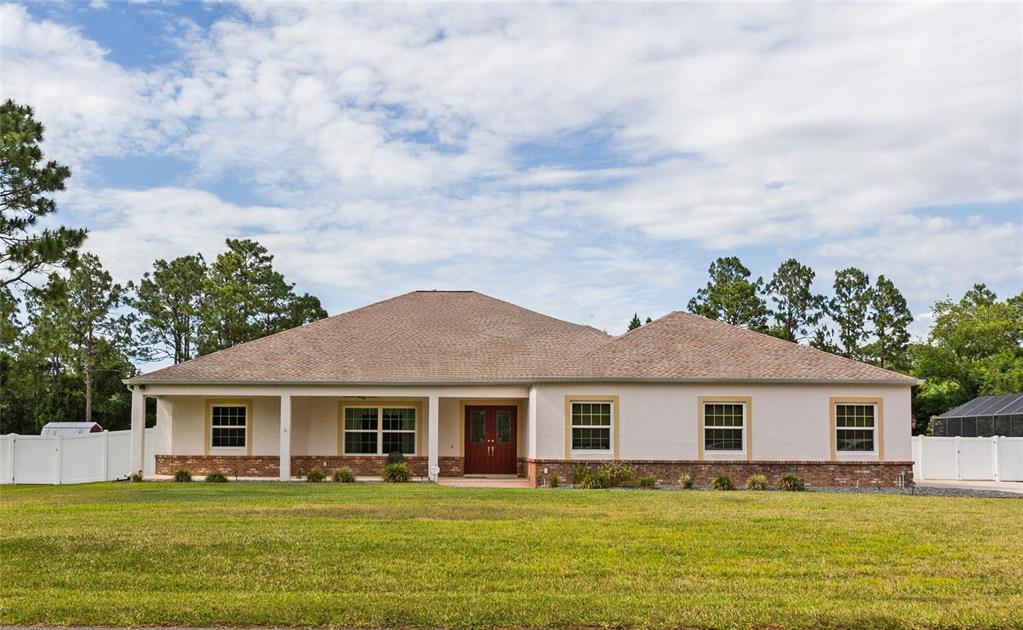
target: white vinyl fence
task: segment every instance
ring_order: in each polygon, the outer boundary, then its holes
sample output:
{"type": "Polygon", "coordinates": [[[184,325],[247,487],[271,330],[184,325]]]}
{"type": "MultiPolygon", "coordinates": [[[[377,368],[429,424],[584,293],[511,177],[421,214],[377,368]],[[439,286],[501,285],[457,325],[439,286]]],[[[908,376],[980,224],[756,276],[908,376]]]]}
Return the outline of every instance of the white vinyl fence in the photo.
{"type": "MultiPolygon", "coordinates": [[[[125,479],[130,476],[130,430],[121,431],[51,436],[37,436],[5,435],[0,437],[0,484],[70,484],[125,479]]],[[[151,474],[155,473],[155,455],[159,434],[152,428],[145,431],[144,473],[151,474]]]]}
{"type": "Polygon", "coordinates": [[[970,480],[1023,481],[1023,438],[991,437],[968,438],[964,437],[938,437],[916,436],[912,438],[913,471],[915,480],[970,480]]]}

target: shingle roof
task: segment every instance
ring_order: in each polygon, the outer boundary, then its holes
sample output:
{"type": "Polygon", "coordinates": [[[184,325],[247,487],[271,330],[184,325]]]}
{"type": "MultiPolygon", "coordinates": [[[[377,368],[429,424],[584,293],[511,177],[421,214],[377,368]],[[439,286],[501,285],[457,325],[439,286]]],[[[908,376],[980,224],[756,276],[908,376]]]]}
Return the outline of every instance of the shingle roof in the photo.
{"type": "Polygon", "coordinates": [[[130,379],[129,383],[483,383],[567,380],[612,380],[850,382],[914,384],[916,380],[900,374],[687,313],[675,312],[615,339],[591,327],[558,320],[476,292],[416,291],[130,379]]]}
{"type": "Polygon", "coordinates": [[[915,384],[914,378],[795,343],[684,312],[673,312],[571,360],[575,365],[572,369],[563,371],[567,377],[629,379],[633,378],[702,381],[727,381],[869,382],[915,384]]]}
{"type": "Polygon", "coordinates": [[[991,416],[997,416],[1023,414],[1023,393],[1009,394],[979,397],[950,410],[937,417],[942,419],[964,417],[991,416]]]}

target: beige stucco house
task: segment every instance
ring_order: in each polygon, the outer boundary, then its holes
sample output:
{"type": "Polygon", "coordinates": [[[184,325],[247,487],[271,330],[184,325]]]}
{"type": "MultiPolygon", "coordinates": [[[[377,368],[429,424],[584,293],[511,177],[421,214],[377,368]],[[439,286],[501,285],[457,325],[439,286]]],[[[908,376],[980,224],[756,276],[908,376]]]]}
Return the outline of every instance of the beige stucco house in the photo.
{"type": "Polygon", "coordinates": [[[183,467],[199,474],[217,469],[242,476],[293,478],[317,466],[328,471],[347,464],[359,475],[379,475],[389,452],[400,451],[417,476],[519,475],[539,485],[548,471],[565,476],[578,462],[626,461],[668,483],[685,471],[700,484],[723,472],[740,481],[755,471],[773,478],[792,471],[814,485],[895,484],[911,481],[910,391],[916,380],[896,373],[686,313],[675,312],[619,337],[550,317],[471,291],[417,291],[130,379],[132,393],[133,469],[142,469],[145,396],[157,400],[157,473],[168,474],[183,467]]]}

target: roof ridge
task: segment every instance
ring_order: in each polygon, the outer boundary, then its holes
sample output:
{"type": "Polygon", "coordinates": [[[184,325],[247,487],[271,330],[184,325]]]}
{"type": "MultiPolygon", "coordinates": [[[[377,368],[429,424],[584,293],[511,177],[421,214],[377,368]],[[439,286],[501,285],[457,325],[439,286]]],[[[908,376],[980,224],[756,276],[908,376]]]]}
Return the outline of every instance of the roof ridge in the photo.
{"type": "Polygon", "coordinates": [[[473,290],[468,292],[512,307],[518,310],[537,315],[547,319],[574,327],[592,330],[610,339],[614,339],[614,337],[605,332],[590,325],[577,323],[562,319],[531,309],[522,306],[478,291],[473,290]]]}

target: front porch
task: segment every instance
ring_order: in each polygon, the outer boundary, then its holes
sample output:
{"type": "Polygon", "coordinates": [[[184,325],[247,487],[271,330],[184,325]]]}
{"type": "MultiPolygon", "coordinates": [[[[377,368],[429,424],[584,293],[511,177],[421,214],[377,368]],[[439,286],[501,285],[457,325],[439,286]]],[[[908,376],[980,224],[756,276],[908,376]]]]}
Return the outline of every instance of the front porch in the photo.
{"type": "Polygon", "coordinates": [[[133,390],[132,429],[133,469],[141,469],[145,397],[157,399],[156,474],[165,476],[185,467],[196,475],[219,470],[231,476],[288,480],[302,477],[316,467],[328,473],[345,465],[358,477],[379,477],[390,453],[400,452],[414,477],[426,479],[457,478],[467,474],[504,474],[520,478],[526,476],[526,448],[530,430],[528,387],[444,387],[433,389],[390,387],[340,388],[314,387],[276,388],[252,386],[204,386],[200,387],[136,386],[133,390]]]}

